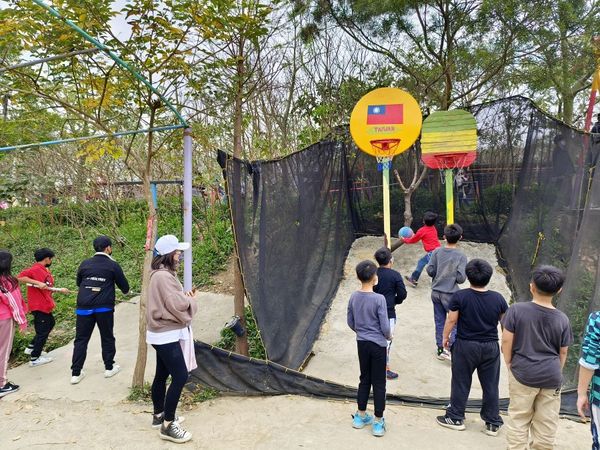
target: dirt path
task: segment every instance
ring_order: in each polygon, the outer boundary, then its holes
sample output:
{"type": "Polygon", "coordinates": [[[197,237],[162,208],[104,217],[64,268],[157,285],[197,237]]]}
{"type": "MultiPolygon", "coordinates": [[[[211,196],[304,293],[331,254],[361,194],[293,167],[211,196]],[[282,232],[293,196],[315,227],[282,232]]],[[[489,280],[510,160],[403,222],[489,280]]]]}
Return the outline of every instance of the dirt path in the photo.
{"type": "MultiPolygon", "coordinates": [[[[449,362],[438,360],[435,356],[435,341],[432,303],[430,298],[431,288],[430,278],[423,272],[417,288],[407,287],[408,295],[403,304],[397,307],[398,322],[391,351],[391,367],[399,372],[399,378],[387,384],[388,392],[407,395],[439,397],[449,397],[451,372],[449,362]]],[[[373,254],[381,245],[381,238],[365,237],[355,241],[347,259],[344,272],[345,277],[340,286],[322,329],[320,337],[313,348],[315,354],[305,369],[305,373],[349,385],[357,385],[359,372],[356,350],[355,335],[346,325],[346,313],[348,298],[359,286],[354,271],[357,263],[365,259],[373,259],[373,254]]],[[[410,274],[423,251],[420,245],[404,245],[394,252],[394,268],[403,275],[410,274]]],[[[482,258],[497,266],[495,251],[493,245],[468,243],[461,243],[460,249],[471,259],[477,257],[482,258]]],[[[492,278],[490,288],[496,290],[509,299],[510,293],[504,276],[498,267],[492,278]]],[[[500,390],[501,396],[508,396],[506,370],[503,365],[501,372],[500,390]]],[[[481,398],[481,389],[478,381],[475,377],[472,389],[472,398],[481,398]]]]}

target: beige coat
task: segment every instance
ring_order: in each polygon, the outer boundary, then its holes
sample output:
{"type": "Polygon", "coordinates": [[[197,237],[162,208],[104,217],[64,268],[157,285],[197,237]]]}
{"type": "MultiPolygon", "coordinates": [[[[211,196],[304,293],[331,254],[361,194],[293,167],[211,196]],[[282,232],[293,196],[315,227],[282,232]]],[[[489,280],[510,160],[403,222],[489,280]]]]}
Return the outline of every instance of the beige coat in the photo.
{"type": "Polygon", "coordinates": [[[190,325],[191,321],[197,310],[197,304],[194,298],[186,296],[183,291],[183,288],[176,274],[166,269],[159,269],[151,272],[146,309],[147,329],[152,332],[159,332],[170,331],[183,328],[190,325]]]}

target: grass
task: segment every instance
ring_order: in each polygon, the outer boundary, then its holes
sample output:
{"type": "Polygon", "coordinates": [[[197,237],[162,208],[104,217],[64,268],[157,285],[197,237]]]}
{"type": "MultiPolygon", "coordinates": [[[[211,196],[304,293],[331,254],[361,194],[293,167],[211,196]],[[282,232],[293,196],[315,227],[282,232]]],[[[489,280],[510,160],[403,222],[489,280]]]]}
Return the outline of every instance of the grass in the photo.
{"type": "MultiPolygon", "coordinates": [[[[51,268],[57,286],[73,290],[72,294],[55,294],[56,307],[54,311],[56,325],[50,336],[46,347],[47,351],[64,345],[74,338],[76,294],[77,290],[75,279],[79,263],[94,254],[91,242],[98,234],[108,234],[113,240],[113,255],[122,267],[129,281],[132,293],[140,293],[146,231],[146,208],[144,202],[127,200],[117,203],[92,202],[85,204],[62,204],[51,206],[12,208],[0,211],[0,247],[8,249],[13,255],[13,274],[17,274],[23,269],[33,264],[33,251],[43,246],[53,249],[56,255],[51,268]]],[[[228,209],[221,205],[212,208],[196,202],[194,206],[193,251],[193,282],[195,286],[207,286],[211,284],[211,277],[224,267],[233,249],[233,239],[228,209]]],[[[164,198],[159,201],[158,209],[159,213],[158,227],[159,235],[171,233],[182,236],[182,219],[181,202],[179,198],[164,198]]],[[[31,325],[25,333],[16,333],[11,363],[19,363],[27,358],[22,352],[35,334],[31,325]]],[[[117,302],[127,301],[132,297],[117,293],[117,302]]]]}
{"type": "MultiPolygon", "coordinates": [[[[212,388],[202,387],[189,383],[182,393],[180,401],[181,407],[188,410],[192,408],[194,405],[215,399],[219,396],[219,391],[212,388]]],[[[131,402],[147,404],[152,402],[151,395],[151,384],[147,382],[141,387],[131,387],[127,400],[131,402]]]]}

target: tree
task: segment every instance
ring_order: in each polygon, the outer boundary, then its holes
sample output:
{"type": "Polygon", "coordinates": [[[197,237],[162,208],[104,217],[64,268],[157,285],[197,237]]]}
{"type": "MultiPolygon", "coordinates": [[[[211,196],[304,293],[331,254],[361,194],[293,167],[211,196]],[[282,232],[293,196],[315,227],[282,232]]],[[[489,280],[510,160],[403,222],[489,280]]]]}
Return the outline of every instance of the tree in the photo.
{"type": "MultiPolygon", "coordinates": [[[[152,128],[156,126],[173,124],[175,120],[162,101],[147,86],[140,83],[129,73],[120,69],[112,60],[101,54],[96,57],[74,58],[50,63],[39,69],[28,68],[10,71],[9,83],[10,91],[23,96],[33,94],[46,109],[58,111],[66,127],[53,130],[54,135],[85,136],[100,130],[109,133],[126,129],[152,128]]],[[[73,21],[80,22],[92,36],[97,37],[135,66],[151,84],[167,97],[181,98],[185,96],[186,79],[194,64],[186,59],[194,47],[187,44],[187,30],[181,4],[169,0],[161,3],[136,0],[129,3],[124,10],[132,33],[124,42],[114,34],[109,21],[114,15],[111,2],[69,0],[62,3],[62,12],[73,21]]],[[[160,152],[179,146],[169,133],[161,135],[149,131],[144,146],[136,136],[119,140],[89,141],[82,146],[82,155],[91,162],[107,154],[119,159],[143,184],[148,210],[149,240],[153,244],[157,231],[157,213],[154,207],[150,186],[156,159],[160,152]]],[[[26,51],[33,57],[65,53],[72,49],[87,46],[86,41],[63,22],[51,19],[45,10],[28,2],[15,1],[8,23],[18,23],[19,34],[15,44],[22,56],[26,51]]],[[[139,323],[140,336],[137,361],[133,381],[134,386],[142,386],[146,362],[145,323],[145,306],[153,246],[149,244],[145,255],[139,323]]]]}
{"type": "Polygon", "coordinates": [[[525,56],[515,68],[514,84],[526,83],[534,98],[544,103],[548,101],[544,98],[550,94],[557,101],[558,117],[568,124],[573,123],[575,100],[579,94],[591,86],[591,77],[597,66],[592,40],[600,25],[600,9],[597,3],[584,0],[559,0],[552,2],[544,2],[540,4],[537,12],[539,16],[523,37],[523,46],[539,49],[525,56]]]}
{"type": "MultiPolygon", "coordinates": [[[[201,49],[205,57],[203,71],[199,74],[196,84],[202,85],[209,81],[214,88],[213,95],[220,100],[213,105],[218,115],[222,115],[224,111],[231,111],[232,148],[234,157],[241,158],[246,155],[243,143],[245,129],[244,122],[244,109],[249,99],[257,93],[264,80],[258,70],[261,53],[265,48],[264,44],[270,33],[268,26],[273,8],[278,2],[267,5],[255,0],[211,0],[203,3],[191,2],[189,5],[195,31],[207,41],[207,46],[201,49]]],[[[236,248],[234,270],[234,312],[245,326],[244,302],[245,292],[241,273],[239,256],[236,248]]],[[[236,351],[248,356],[248,345],[247,336],[236,338],[236,351]]],[[[230,177],[233,182],[233,193],[238,191],[241,174],[235,173],[230,177]]]]}

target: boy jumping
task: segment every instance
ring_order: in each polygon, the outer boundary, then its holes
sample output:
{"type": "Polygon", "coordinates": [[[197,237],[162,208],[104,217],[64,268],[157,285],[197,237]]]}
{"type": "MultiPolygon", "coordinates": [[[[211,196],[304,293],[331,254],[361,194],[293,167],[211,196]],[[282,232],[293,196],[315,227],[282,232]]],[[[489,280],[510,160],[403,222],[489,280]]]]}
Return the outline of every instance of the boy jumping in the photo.
{"type": "MultiPolygon", "coordinates": [[[[439,214],[429,211],[424,214],[423,223],[425,224],[410,238],[401,238],[399,242],[406,244],[413,244],[421,241],[426,254],[421,258],[420,258],[414,271],[410,277],[405,277],[409,284],[413,287],[417,287],[419,278],[423,270],[430,260],[433,251],[440,246],[437,231],[435,227],[439,214]]],[[[393,245],[392,251],[395,249],[393,245]]]]}
{"type": "MultiPolygon", "coordinates": [[[[443,347],[442,336],[452,295],[459,290],[459,284],[466,280],[465,269],[467,262],[466,256],[457,248],[458,242],[461,238],[463,230],[458,224],[452,224],[445,227],[444,232],[446,243],[445,247],[436,249],[431,256],[427,270],[428,275],[432,277],[432,291],[431,295],[434,313],[435,331],[435,337],[437,349],[437,358],[441,360],[451,360],[450,352],[443,347]]],[[[453,330],[450,336],[450,347],[454,342],[456,329],[453,330]]]]}
{"type": "MultiPolygon", "coordinates": [[[[55,325],[55,321],[52,312],[55,307],[55,303],[53,299],[53,292],[49,289],[54,287],[54,279],[49,269],[55,255],[53,251],[47,248],[42,248],[34,251],[35,264],[21,272],[17,277],[20,283],[28,284],[27,291],[27,297],[28,311],[32,313],[34,320],[35,336],[32,341],[25,350],[25,353],[30,355],[30,361],[29,365],[33,367],[49,363],[53,360],[51,357],[41,355],[49,335],[55,325]]],[[[58,292],[67,293],[68,289],[63,289],[58,292]]]]}
{"type": "Polygon", "coordinates": [[[464,430],[465,409],[471,386],[473,373],[476,369],[483,392],[483,402],[480,415],[485,423],[485,433],[495,437],[503,423],[499,413],[499,395],[500,351],[498,343],[498,323],[508,308],[506,301],[498,292],[488,290],[487,286],[493,273],[492,265],[481,259],[472,259],[466,266],[466,273],[471,288],[460,290],[453,295],[450,301],[450,309],[443,333],[444,347],[449,348],[451,332],[457,324],[457,336],[452,348],[452,371],[450,404],[444,416],[437,417],[437,421],[441,426],[457,430],[464,430]]]}
{"type": "MultiPolygon", "coordinates": [[[[406,289],[401,274],[392,268],[393,262],[393,257],[391,251],[386,247],[378,249],[374,256],[379,265],[377,272],[378,282],[373,291],[386,297],[387,311],[390,327],[390,333],[393,335],[396,323],[396,315],[395,306],[402,303],[407,295],[406,289]]],[[[390,339],[387,346],[386,371],[386,379],[390,380],[398,378],[398,374],[390,370],[389,364],[390,358],[390,350],[392,342],[390,339]]]]}
{"type": "Polygon", "coordinates": [[[562,379],[562,372],[567,356],[568,347],[574,341],[568,317],[552,305],[553,296],[561,291],[565,275],[558,269],[551,266],[540,266],[533,271],[530,286],[532,301],[513,304],[503,319],[502,351],[509,371],[509,403],[507,431],[508,450],[527,449],[531,438],[531,448],[554,448],[555,437],[558,426],[562,379]]]}
{"type": "Polygon", "coordinates": [[[353,427],[359,429],[372,423],[372,435],[377,436],[384,436],[386,429],[383,414],[385,407],[386,383],[386,355],[387,341],[392,339],[387,312],[387,304],[384,296],[373,292],[373,286],[377,284],[377,267],[372,261],[362,261],[356,267],[356,274],[362,285],[360,289],[352,294],[349,301],[347,312],[347,324],[356,334],[360,371],[360,380],[357,396],[358,410],[353,419],[353,427]],[[366,411],[371,385],[373,389],[375,420],[366,411]]]}

